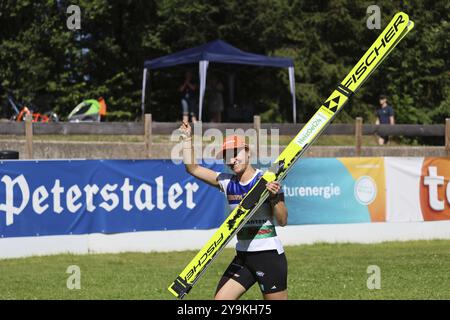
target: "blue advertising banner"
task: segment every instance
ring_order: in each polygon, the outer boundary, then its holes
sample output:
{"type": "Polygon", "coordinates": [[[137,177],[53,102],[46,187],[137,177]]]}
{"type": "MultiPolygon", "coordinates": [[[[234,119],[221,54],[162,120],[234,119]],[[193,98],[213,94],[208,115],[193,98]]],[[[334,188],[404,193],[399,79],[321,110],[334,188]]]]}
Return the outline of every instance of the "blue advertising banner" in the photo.
{"type": "MultiPolygon", "coordinates": [[[[0,237],[10,237],[99,233],[113,233],[158,230],[193,229],[209,229],[219,227],[229,210],[225,203],[225,197],[216,189],[187,174],[183,165],[174,164],[171,160],[59,160],[43,161],[0,161],[0,237]]],[[[282,185],[289,214],[288,225],[375,222],[386,221],[385,176],[383,158],[305,158],[296,163],[282,185]]],[[[230,170],[223,165],[203,163],[206,167],[219,172],[230,170]]]]}
{"type": "Polygon", "coordinates": [[[283,183],[286,205],[288,209],[288,224],[292,225],[305,224],[365,223],[385,221],[385,183],[384,158],[305,158],[299,160],[294,166],[283,183]]]}
{"type": "MultiPolygon", "coordinates": [[[[218,227],[224,219],[224,196],[216,189],[211,187],[187,174],[183,165],[175,165],[169,160],[60,160],[44,161],[0,161],[0,237],[10,237],[99,233],[113,233],[153,230],[192,229],[208,229],[218,227]]],[[[223,165],[205,165],[215,171],[223,171],[223,165]]]]}

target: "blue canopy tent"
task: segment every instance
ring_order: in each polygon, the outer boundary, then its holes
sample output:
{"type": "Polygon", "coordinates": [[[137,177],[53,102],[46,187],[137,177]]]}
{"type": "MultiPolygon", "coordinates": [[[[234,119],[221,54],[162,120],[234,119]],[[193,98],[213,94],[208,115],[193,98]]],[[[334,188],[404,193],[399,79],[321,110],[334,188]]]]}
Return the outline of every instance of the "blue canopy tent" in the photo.
{"type": "Polygon", "coordinates": [[[199,121],[202,117],[203,101],[206,84],[207,69],[210,62],[230,64],[238,64],[275,67],[288,68],[290,83],[290,89],[292,96],[293,119],[296,123],[296,108],[295,89],[294,64],[292,58],[271,57],[245,52],[232,46],[221,40],[216,40],[205,44],[155,59],[145,61],[144,65],[142,91],[141,109],[144,115],[145,109],[145,91],[146,87],[148,70],[152,70],[185,64],[199,63],[199,76],[200,80],[199,101],[199,121]]]}

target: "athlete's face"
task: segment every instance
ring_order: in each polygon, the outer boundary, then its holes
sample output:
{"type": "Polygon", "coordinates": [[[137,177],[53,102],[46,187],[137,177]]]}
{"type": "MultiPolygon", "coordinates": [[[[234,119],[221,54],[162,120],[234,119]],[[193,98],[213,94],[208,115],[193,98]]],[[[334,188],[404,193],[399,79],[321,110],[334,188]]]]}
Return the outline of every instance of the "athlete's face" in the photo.
{"type": "Polygon", "coordinates": [[[249,151],[244,148],[240,148],[238,149],[229,149],[224,152],[224,156],[225,162],[235,174],[240,174],[244,172],[249,162],[249,151]]]}

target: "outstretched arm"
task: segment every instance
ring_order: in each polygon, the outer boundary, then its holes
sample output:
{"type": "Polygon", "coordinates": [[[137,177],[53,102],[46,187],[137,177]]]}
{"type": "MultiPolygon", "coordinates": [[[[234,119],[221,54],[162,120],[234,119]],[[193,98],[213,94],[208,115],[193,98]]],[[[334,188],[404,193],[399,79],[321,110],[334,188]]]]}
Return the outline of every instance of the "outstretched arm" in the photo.
{"type": "Polygon", "coordinates": [[[219,188],[219,184],[217,180],[217,173],[214,171],[199,165],[195,162],[194,151],[192,144],[191,132],[191,128],[188,122],[183,121],[180,130],[182,132],[183,144],[183,161],[187,172],[197,178],[215,187],[219,188]]]}
{"type": "Polygon", "coordinates": [[[186,82],[185,82],[179,87],[179,91],[182,92],[184,91],[186,86],[186,82]]]}
{"type": "Polygon", "coordinates": [[[190,82],[186,82],[186,84],[191,90],[195,91],[197,88],[198,87],[194,84],[190,82]]]}
{"type": "Polygon", "coordinates": [[[390,124],[393,125],[395,124],[395,121],[394,116],[390,116],[389,120],[390,118],[390,124]]]}

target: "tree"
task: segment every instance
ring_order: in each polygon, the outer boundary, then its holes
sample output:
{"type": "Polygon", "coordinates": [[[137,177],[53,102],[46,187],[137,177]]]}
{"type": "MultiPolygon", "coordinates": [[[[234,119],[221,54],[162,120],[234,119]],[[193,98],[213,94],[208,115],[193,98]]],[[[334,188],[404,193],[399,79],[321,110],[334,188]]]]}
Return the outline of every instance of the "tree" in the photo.
{"type": "MultiPolygon", "coordinates": [[[[299,0],[199,1],[189,2],[177,0],[151,1],[131,1],[83,0],[75,1],[82,11],[81,30],[71,31],[66,28],[66,8],[73,1],[0,1],[0,83],[3,88],[0,98],[4,100],[8,89],[24,100],[32,100],[44,108],[52,109],[64,116],[84,98],[105,97],[113,119],[140,119],[140,94],[144,59],[150,59],[220,38],[244,50],[269,55],[288,56],[294,58],[296,68],[298,121],[306,121],[347,73],[379,34],[380,30],[366,29],[367,4],[354,0],[299,0]]],[[[397,11],[404,10],[417,25],[345,108],[336,121],[347,122],[360,115],[368,122],[374,121],[374,111],[379,93],[386,93],[390,98],[396,110],[397,123],[441,123],[450,113],[450,102],[448,64],[450,3],[444,0],[430,1],[409,0],[399,1],[381,0],[376,3],[381,7],[383,29],[397,11]]],[[[263,121],[292,121],[287,71],[277,69],[233,66],[239,82],[239,89],[255,106],[255,112],[263,116],[263,121]]],[[[180,117],[180,109],[177,89],[186,68],[199,68],[193,65],[167,70],[162,70],[151,74],[148,106],[157,121],[172,121],[180,117]]],[[[216,68],[229,73],[227,67],[211,64],[211,72],[216,68]]]]}

